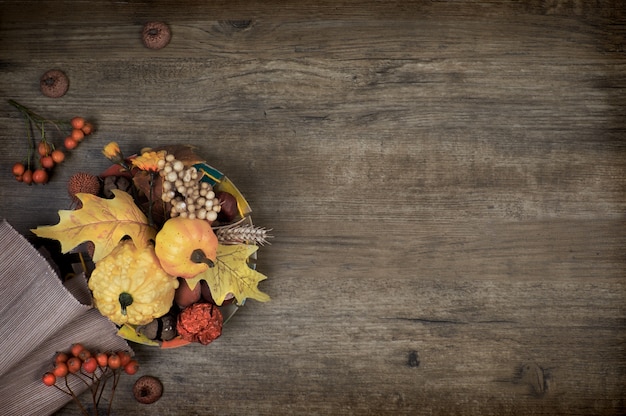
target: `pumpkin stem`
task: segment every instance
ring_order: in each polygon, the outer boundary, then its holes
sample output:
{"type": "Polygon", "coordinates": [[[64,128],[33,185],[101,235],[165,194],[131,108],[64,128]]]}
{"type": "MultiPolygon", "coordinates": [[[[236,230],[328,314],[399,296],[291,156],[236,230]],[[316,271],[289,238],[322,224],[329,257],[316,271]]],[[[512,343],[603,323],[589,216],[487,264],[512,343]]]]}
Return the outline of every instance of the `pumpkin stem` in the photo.
{"type": "Polygon", "coordinates": [[[131,295],[130,294],[126,292],[122,292],[119,296],[118,300],[121,306],[121,311],[122,315],[126,315],[126,308],[132,304],[133,303],[133,299],[131,295]]]}
{"type": "Polygon", "coordinates": [[[215,264],[212,260],[207,257],[206,256],[202,249],[197,249],[193,251],[191,255],[190,260],[195,263],[205,263],[211,268],[215,266],[215,264]]]}

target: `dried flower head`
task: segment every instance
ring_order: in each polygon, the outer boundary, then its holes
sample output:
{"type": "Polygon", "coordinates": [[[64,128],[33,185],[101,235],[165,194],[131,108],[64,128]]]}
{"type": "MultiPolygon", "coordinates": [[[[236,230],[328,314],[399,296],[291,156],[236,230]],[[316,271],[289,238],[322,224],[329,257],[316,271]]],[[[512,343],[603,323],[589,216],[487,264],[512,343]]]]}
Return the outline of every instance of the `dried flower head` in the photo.
{"type": "Polygon", "coordinates": [[[204,345],[208,344],[220,336],[222,331],[223,317],[218,307],[210,303],[195,303],[183,310],[178,317],[177,330],[182,339],[193,342],[198,342],[204,345]]]}
{"type": "Polygon", "coordinates": [[[109,142],[104,148],[102,152],[105,156],[105,157],[113,162],[118,164],[123,162],[123,156],[117,142],[109,142]]]}
{"type": "Polygon", "coordinates": [[[166,154],[166,151],[162,151],[156,152],[152,151],[148,151],[143,153],[139,156],[131,160],[132,165],[142,170],[156,172],[160,170],[164,163],[166,154]]]}

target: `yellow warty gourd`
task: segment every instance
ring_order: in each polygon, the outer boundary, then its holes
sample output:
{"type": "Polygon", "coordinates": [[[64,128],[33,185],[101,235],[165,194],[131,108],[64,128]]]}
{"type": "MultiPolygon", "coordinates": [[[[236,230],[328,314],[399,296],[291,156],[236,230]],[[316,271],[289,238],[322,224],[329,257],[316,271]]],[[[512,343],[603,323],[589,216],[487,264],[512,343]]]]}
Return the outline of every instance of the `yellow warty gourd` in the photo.
{"type": "Polygon", "coordinates": [[[154,319],[164,315],[170,310],[178,283],[177,279],[163,270],[154,252],[154,246],[148,245],[142,249],[138,249],[130,239],[121,242],[110,254],[98,262],[89,280],[88,285],[92,292],[96,308],[105,316],[118,325],[126,323],[137,325],[145,325],[154,319]]]}

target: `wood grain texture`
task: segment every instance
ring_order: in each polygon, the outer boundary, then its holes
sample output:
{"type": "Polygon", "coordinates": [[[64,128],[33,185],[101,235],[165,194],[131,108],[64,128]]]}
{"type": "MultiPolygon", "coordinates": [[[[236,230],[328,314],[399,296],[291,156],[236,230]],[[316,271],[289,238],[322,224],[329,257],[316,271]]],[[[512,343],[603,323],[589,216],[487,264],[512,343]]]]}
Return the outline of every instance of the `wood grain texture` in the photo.
{"type": "MultiPolygon", "coordinates": [[[[85,116],[95,120],[99,131],[72,153],[48,186],[28,187],[14,182],[8,167],[26,153],[21,120],[9,105],[0,106],[1,143],[0,214],[31,239],[30,228],[57,222],[56,210],[69,208],[64,182],[76,171],[97,172],[108,165],[99,150],[112,139],[131,152],[149,144],[190,143],[231,178],[249,200],[255,222],[273,230],[273,244],[260,250],[258,268],[270,277],[261,288],[272,296],[271,304],[246,303],[214,344],[166,351],[136,346],[143,373],[159,376],[166,386],[163,399],[144,407],[131,398],[132,376],[122,383],[114,406],[118,414],[201,415],[379,415],[383,414],[546,415],[624,414],[626,410],[626,291],[624,285],[626,234],[626,6],[622,1],[534,0],[530,1],[296,2],[106,2],[0,1],[0,94],[56,117],[85,116]],[[167,20],[174,34],[169,46],[157,52],[143,48],[138,35],[146,20],[167,20]],[[67,95],[56,101],[39,94],[38,77],[53,66],[66,70],[72,84],[67,95]]],[[[79,415],[77,407],[69,406],[58,415],[79,415]]]]}

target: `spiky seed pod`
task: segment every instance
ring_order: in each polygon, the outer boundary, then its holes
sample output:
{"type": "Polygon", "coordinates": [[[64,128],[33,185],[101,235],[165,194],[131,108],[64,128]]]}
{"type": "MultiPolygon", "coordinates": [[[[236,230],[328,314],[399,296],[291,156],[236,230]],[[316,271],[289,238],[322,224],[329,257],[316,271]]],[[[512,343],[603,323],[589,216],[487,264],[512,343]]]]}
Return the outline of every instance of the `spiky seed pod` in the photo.
{"type": "Polygon", "coordinates": [[[78,172],[71,176],[68,182],[68,193],[72,199],[72,201],[79,209],[82,205],[80,201],[76,196],[77,193],[86,193],[94,195],[98,195],[100,193],[101,187],[100,179],[96,176],[92,174],[83,172],[78,172]]]}

